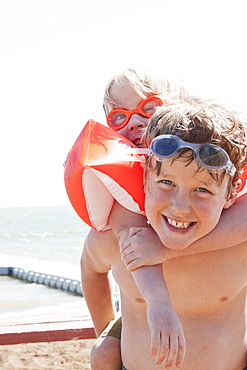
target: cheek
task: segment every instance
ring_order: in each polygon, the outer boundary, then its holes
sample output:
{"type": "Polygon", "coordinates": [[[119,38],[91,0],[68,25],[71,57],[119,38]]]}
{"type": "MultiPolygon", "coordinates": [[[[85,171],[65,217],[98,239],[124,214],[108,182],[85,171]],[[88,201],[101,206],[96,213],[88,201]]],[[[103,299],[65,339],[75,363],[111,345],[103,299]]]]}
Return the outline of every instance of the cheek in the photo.
{"type": "Polygon", "coordinates": [[[127,131],[127,126],[126,126],[120,130],[116,130],[117,133],[127,138],[128,130],[127,131]]]}
{"type": "Polygon", "coordinates": [[[222,211],[222,203],[220,202],[213,202],[210,204],[204,205],[202,204],[198,205],[197,210],[198,215],[201,220],[204,220],[205,224],[205,226],[209,228],[210,230],[216,226],[220,218],[222,211]]]}

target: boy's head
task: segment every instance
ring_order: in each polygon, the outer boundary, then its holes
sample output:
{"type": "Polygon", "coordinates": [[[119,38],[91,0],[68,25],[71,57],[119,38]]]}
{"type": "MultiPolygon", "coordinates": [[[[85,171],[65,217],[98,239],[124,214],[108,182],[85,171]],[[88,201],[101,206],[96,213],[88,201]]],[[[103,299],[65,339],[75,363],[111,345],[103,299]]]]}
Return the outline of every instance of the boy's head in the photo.
{"type": "Polygon", "coordinates": [[[105,90],[104,101],[103,105],[109,127],[115,130],[124,136],[136,145],[141,147],[141,138],[142,132],[156,108],[160,106],[169,98],[185,96],[186,93],[184,88],[163,78],[154,76],[151,72],[135,67],[130,67],[122,70],[110,80],[105,90]]]}
{"type": "Polygon", "coordinates": [[[151,119],[143,135],[144,146],[150,147],[150,155],[147,160],[145,179],[146,203],[145,207],[149,221],[166,246],[175,249],[182,249],[211,231],[217,224],[223,208],[229,208],[234,202],[236,195],[236,181],[246,161],[247,147],[243,124],[237,115],[217,105],[207,103],[198,99],[189,98],[182,100],[165,105],[158,110],[151,119]]]}

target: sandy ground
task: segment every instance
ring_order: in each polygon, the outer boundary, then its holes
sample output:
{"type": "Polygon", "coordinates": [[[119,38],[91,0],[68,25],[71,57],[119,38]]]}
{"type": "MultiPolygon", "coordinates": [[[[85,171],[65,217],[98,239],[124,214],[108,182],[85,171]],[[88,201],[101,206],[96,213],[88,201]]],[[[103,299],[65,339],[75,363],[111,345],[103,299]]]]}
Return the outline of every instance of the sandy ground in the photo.
{"type": "Polygon", "coordinates": [[[44,343],[34,343],[0,346],[0,370],[41,370],[63,370],[90,369],[89,354],[95,339],[90,339],[88,340],[66,341],[62,342],[44,343]]]}

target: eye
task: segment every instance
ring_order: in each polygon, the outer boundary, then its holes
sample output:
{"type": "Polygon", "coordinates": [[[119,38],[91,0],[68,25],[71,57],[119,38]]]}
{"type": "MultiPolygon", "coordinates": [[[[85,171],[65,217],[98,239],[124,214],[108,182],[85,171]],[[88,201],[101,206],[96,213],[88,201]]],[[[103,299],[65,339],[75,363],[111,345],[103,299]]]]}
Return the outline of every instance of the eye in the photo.
{"type": "Polygon", "coordinates": [[[156,107],[146,107],[145,109],[145,113],[148,114],[154,114],[154,113],[156,109],[156,107]]]}
{"type": "Polygon", "coordinates": [[[155,100],[152,100],[148,102],[144,105],[142,109],[143,109],[143,111],[147,114],[153,115],[158,107],[161,105],[160,102],[154,99],[155,100]]]}
{"type": "Polygon", "coordinates": [[[110,116],[110,120],[112,124],[120,124],[124,122],[126,118],[126,115],[122,112],[113,112],[110,116]]]}
{"type": "Polygon", "coordinates": [[[127,117],[123,114],[118,113],[120,114],[116,114],[114,118],[115,121],[117,121],[125,119],[127,117]]]}
{"type": "Polygon", "coordinates": [[[196,189],[196,190],[201,193],[207,193],[211,194],[211,190],[210,192],[208,189],[201,187],[199,188],[196,189]]]}
{"type": "Polygon", "coordinates": [[[161,180],[158,182],[164,185],[173,186],[174,185],[172,181],[165,179],[166,180],[161,180]]]}

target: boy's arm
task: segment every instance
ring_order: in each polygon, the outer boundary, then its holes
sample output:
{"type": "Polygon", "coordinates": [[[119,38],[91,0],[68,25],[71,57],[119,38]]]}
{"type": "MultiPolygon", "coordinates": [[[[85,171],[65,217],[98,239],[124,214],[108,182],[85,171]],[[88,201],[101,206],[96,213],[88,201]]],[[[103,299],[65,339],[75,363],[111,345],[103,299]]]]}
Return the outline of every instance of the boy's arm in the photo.
{"type": "Polygon", "coordinates": [[[109,274],[110,267],[104,260],[103,251],[106,255],[108,248],[102,248],[102,241],[97,241],[98,233],[96,231],[92,230],[87,238],[82,252],[81,261],[81,274],[82,290],[94,324],[96,335],[99,336],[111,320],[115,317],[116,311],[111,292],[111,284],[109,274]]]}
{"type": "Polygon", "coordinates": [[[161,263],[168,259],[196,254],[228,248],[243,242],[247,239],[247,194],[237,199],[235,202],[229,209],[223,210],[221,217],[216,227],[208,234],[195,242],[188,247],[182,250],[175,250],[169,249],[162,244],[155,232],[150,229],[150,227],[132,229],[132,236],[122,244],[121,249],[123,260],[129,271],[142,266],[161,263]],[[146,240],[149,238],[154,239],[153,248],[146,248],[146,243],[142,244],[142,239],[146,240]]]}
{"type": "MultiPolygon", "coordinates": [[[[172,365],[176,359],[176,366],[181,366],[183,362],[185,354],[185,340],[181,323],[172,305],[167,287],[163,275],[162,264],[154,266],[145,266],[132,272],[133,277],[138,288],[147,305],[147,314],[148,322],[151,333],[151,355],[156,358],[158,364],[162,363],[168,352],[169,352],[165,365],[172,365]]],[[[138,215],[124,208],[115,202],[109,219],[109,223],[115,235],[118,237],[120,246],[128,239],[131,226],[143,227],[147,226],[146,217],[138,215]]],[[[150,239],[148,247],[152,248],[152,242],[150,239]]]]}

